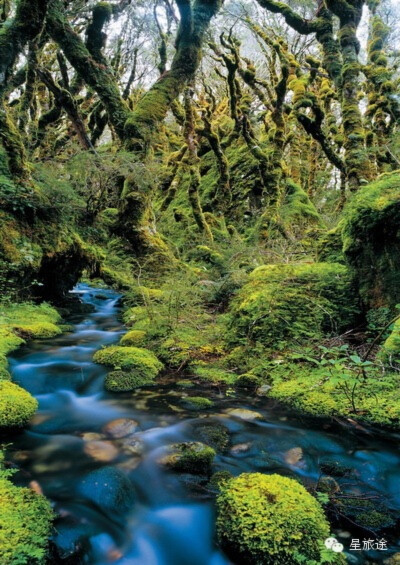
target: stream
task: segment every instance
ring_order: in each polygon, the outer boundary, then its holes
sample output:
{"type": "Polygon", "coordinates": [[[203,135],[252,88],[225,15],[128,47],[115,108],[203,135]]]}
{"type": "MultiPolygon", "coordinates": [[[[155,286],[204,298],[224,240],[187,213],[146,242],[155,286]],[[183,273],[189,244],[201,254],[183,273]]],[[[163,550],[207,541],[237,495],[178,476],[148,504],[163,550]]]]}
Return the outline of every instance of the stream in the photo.
{"type": "MultiPolygon", "coordinates": [[[[245,472],[279,473],[299,478],[307,485],[315,485],[321,474],[321,466],[340,465],[347,471],[335,479],[344,492],[376,497],[399,516],[400,504],[400,473],[399,434],[334,422],[308,420],[266,398],[241,395],[230,397],[218,390],[196,386],[188,390],[177,387],[168,376],[155,386],[128,393],[109,394],[102,387],[107,368],[93,363],[92,356],[101,347],[116,343],[126,330],[120,321],[120,296],[113,290],[96,289],[81,283],[73,291],[84,303],[94,306],[94,312],[87,314],[71,314],[66,321],[72,330],[56,338],[28,343],[9,359],[14,380],[38,398],[39,410],[29,428],[12,439],[11,457],[20,470],[15,476],[18,483],[41,489],[53,503],[58,516],[53,540],[57,549],[53,563],[104,565],[111,563],[119,565],[227,565],[232,562],[218,550],[214,542],[214,495],[203,478],[168,470],[158,463],[169,444],[184,441],[205,441],[204,426],[223,424],[229,432],[229,447],[218,452],[214,465],[215,471],[227,470],[236,475],[245,472]],[[182,399],[184,395],[210,397],[215,407],[199,412],[187,409],[182,399]],[[254,411],[262,415],[254,420],[254,411]]],[[[351,523],[338,521],[332,533],[344,544],[350,563],[379,563],[400,549],[399,532],[392,528],[384,532],[388,550],[348,551],[352,538],[383,538],[361,530],[351,523]]]]}

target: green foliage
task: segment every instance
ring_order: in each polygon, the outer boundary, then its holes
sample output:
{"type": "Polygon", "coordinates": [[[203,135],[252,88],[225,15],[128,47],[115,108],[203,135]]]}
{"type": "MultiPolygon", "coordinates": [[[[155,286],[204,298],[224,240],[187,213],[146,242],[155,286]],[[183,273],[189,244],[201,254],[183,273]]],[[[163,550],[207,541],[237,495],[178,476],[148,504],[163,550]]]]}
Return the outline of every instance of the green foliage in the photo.
{"type": "Polygon", "coordinates": [[[38,406],[37,400],[26,391],[17,385],[13,383],[4,380],[0,382],[0,428],[20,428],[26,425],[35,413],[38,406]]]}
{"type": "Polygon", "coordinates": [[[217,525],[218,538],[224,548],[242,562],[254,565],[263,565],[280,563],[288,565],[301,562],[298,558],[302,556],[309,560],[319,560],[322,542],[329,536],[329,526],[319,503],[295,480],[277,475],[265,475],[258,473],[243,474],[236,478],[223,483],[217,501],[218,512],[217,525]]]}
{"type": "Polygon", "coordinates": [[[30,489],[14,486],[7,477],[8,473],[0,467],[0,560],[3,565],[38,565],[46,562],[48,539],[51,533],[53,514],[50,504],[45,497],[36,493],[30,489]]]}
{"type": "Polygon", "coordinates": [[[284,349],[291,344],[320,339],[325,334],[330,334],[344,329],[352,324],[357,311],[352,284],[351,275],[344,265],[329,263],[319,263],[305,264],[265,265],[257,268],[250,276],[250,280],[238,293],[231,305],[230,311],[231,339],[233,343],[244,343],[248,341],[259,344],[270,349],[284,349]]]}

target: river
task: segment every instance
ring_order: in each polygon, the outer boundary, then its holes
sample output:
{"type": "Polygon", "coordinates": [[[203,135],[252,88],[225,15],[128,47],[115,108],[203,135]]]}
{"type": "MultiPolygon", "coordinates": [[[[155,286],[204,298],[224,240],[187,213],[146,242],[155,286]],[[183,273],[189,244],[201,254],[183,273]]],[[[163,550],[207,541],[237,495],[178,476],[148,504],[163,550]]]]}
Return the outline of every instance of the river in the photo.
{"type": "MultiPolygon", "coordinates": [[[[224,395],[222,391],[197,386],[189,391],[175,386],[172,378],[165,377],[159,385],[129,393],[108,394],[102,387],[107,368],[93,363],[92,356],[100,347],[117,342],[126,330],[120,321],[120,296],[113,290],[95,289],[81,283],[72,291],[95,308],[90,314],[71,314],[67,320],[72,330],[52,339],[32,342],[17,351],[9,360],[14,380],[39,399],[39,410],[30,427],[12,440],[11,456],[20,470],[15,477],[18,482],[40,488],[53,503],[57,512],[54,563],[105,565],[226,565],[231,562],[218,550],[214,542],[214,495],[206,480],[192,475],[180,475],[164,468],[159,462],[169,444],[184,441],[204,441],[204,426],[223,424],[229,433],[229,446],[219,451],[214,464],[215,471],[227,470],[236,475],[246,471],[269,473],[275,472],[298,478],[312,486],[320,479],[322,465],[342,465],[347,471],[335,479],[345,492],[375,497],[393,512],[400,511],[400,475],[399,434],[331,422],[307,420],[266,398],[224,395]],[[214,401],[214,408],[199,412],[187,409],[181,399],[185,396],[207,396],[214,401]],[[257,411],[263,417],[252,420],[252,415],[241,410],[257,411]]],[[[385,533],[388,551],[349,551],[350,563],[377,563],[399,550],[400,538],[393,528],[385,533]]],[[[374,538],[373,532],[364,532],[348,522],[338,521],[332,530],[348,551],[352,539],[374,538]]]]}

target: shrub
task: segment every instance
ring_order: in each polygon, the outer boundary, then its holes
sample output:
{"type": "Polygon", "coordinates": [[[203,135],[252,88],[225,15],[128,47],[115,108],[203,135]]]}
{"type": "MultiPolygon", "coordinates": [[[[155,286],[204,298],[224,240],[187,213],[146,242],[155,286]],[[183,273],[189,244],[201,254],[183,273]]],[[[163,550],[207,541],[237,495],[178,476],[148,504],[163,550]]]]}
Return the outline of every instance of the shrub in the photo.
{"type": "Polygon", "coordinates": [[[37,401],[31,394],[15,384],[5,380],[0,382],[0,428],[10,428],[15,427],[17,428],[25,426],[29,421],[37,409],[38,403],[37,401]]]}
{"type": "Polygon", "coordinates": [[[283,564],[288,565],[299,563],[299,556],[311,560],[319,560],[321,543],[329,534],[329,526],[319,502],[310,495],[302,485],[292,479],[274,474],[269,476],[254,472],[253,474],[244,474],[221,485],[221,492],[217,500],[218,511],[217,530],[221,545],[240,562],[253,565],[283,564]]]}

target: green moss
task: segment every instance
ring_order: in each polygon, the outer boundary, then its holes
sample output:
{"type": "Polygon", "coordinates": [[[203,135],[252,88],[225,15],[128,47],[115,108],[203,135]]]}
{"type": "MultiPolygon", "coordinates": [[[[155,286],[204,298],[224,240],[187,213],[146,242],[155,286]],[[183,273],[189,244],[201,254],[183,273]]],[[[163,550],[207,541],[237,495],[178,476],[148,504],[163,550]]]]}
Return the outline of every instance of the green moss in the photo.
{"type": "Polygon", "coordinates": [[[0,381],[0,428],[20,428],[25,426],[33,416],[38,406],[37,400],[30,395],[31,394],[12,382],[5,381],[0,381]]]}
{"type": "Polygon", "coordinates": [[[146,305],[152,302],[160,302],[164,298],[164,294],[162,290],[153,288],[149,288],[144,286],[138,286],[130,289],[130,290],[127,294],[126,298],[129,304],[134,305],[146,305]]]}
{"type": "Polygon", "coordinates": [[[217,531],[221,545],[240,562],[255,565],[264,565],[280,563],[289,565],[298,563],[300,555],[304,560],[319,560],[322,542],[329,536],[329,525],[319,503],[295,480],[277,475],[255,474],[244,474],[223,484],[217,503],[218,508],[217,531]]]}
{"type": "Polygon", "coordinates": [[[211,408],[215,405],[214,404],[210,399],[203,397],[185,397],[183,400],[184,405],[189,409],[192,410],[203,410],[211,408]]]}
{"type": "Polygon", "coordinates": [[[400,362],[400,318],[394,324],[390,334],[382,346],[378,356],[385,364],[394,365],[398,366],[400,362]]]}
{"type": "Polygon", "coordinates": [[[125,334],[120,340],[120,344],[126,346],[139,346],[144,344],[146,340],[146,331],[140,330],[131,330],[125,334]]]}
{"type": "Polygon", "coordinates": [[[215,455],[215,451],[210,447],[199,442],[187,442],[185,443],[173,444],[170,448],[171,453],[163,458],[161,462],[168,467],[176,471],[186,473],[190,473],[202,475],[209,475],[211,472],[212,465],[215,455]]]}
{"type": "Polygon", "coordinates": [[[400,173],[383,175],[376,181],[362,188],[353,198],[345,210],[342,235],[343,239],[343,250],[347,260],[356,272],[361,295],[366,304],[371,307],[379,307],[387,305],[393,306],[400,301],[400,203],[400,173]]]}
{"type": "Polygon", "coordinates": [[[330,334],[344,329],[352,324],[357,309],[354,298],[351,274],[344,265],[330,263],[298,263],[300,264],[265,265],[257,268],[250,276],[250,280],[237,294],[231,304],[230,313],[231,339],[233,343],[258,343],[266,348],[283,349],[290,344],[320,339],[325,334],[330,334]]]}
{"type": "Polygon", "coordinates": [[[219,491],[227,482],[228,481],[233,478],[232,474],[228,471],[217,471],[217,472],[213,474],[210,480],[209,485],[213,490],[219,491]]]}
{"type": "Polygon", "coordinates": [[[233,372],[229,372],[222,368],[211,364],[198,362],[191,366],[192,371],[195,377],[205,382],[216,385],[220,384],[223,385],[233,384],[237,377],[233,372]]]}
{"type": "Polygon", "coordinates": [[[262,382],[260,378],[256,375],[250,372],[249,372],[238,376],[235,382],[235,386],[239,388],[249,389],[253,389],[253,390],[258,387],[261,383],[262,382]]]}
{"type": "Polygon", "coordinates": [[[205,443],[213,448],[218,451],[223,452],[228,448],[230,440],[228,431],[226,427],[217,421],[207,420],[195,426],[195,433],[198,438],[205,443]]]}
{"type": "Polygon", "coordinates": [[[127,392],[146,386],[152,386],[155,384],[153,378],[138,374],[137,372],[129,371],[116,370],[111,372],[106,376],[105,385],[106,390],[116,392],[127,392]]]}
{"type": "Polygon", "coordinates": [[[18,487],[14,485],[0,474],[0,560],[2,564],[7,565],[27,564],[38,565],[46,562],[48,539],[51,532],[53,516],[50,504],[44,496],[37,494],[30,489],[18,487]]]}
{"type": "Polygon", "coordinates": [[[118,372],[118,380],[122,380],[121,385],[117,382],[115,372],[113,376],[109,375],[106,386],[110,389],[117,390],[119,386],[123,386],[132,381],[131,378],[125,375],[131,374],[141,382],[145,381],[150,382],[157,376],[163,367],[163,365],[151,351],[136,347],[110,346],[97,351],[92,359],[98,363],[113,367],[116,370],[123,370],[118,372]],[[115,381],[116,385],[111,384],[115,381]]]}

